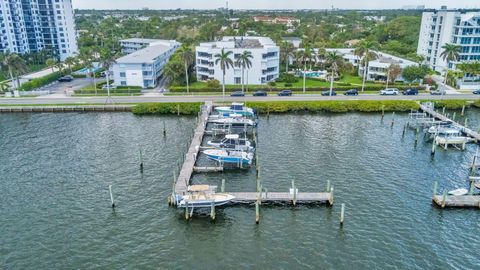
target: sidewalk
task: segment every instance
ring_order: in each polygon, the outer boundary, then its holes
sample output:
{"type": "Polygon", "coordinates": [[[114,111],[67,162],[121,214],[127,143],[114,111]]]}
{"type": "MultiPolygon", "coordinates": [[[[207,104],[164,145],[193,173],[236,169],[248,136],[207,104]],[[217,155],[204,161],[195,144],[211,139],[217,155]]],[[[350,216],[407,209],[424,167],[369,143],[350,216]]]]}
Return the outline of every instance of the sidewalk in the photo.
{"type": "Polygon", "coordinates": [[[438,84],[440,90],[440,88],[441,88],[445,89],[445,93],[448,94],[459,94],[462,92],[460,92],[456,89],[448,85],[444,85],[444,83],[443,83],[445,78],[443,76],[437,75],[433,75],[432,77],[434,81],[438,84]]]}

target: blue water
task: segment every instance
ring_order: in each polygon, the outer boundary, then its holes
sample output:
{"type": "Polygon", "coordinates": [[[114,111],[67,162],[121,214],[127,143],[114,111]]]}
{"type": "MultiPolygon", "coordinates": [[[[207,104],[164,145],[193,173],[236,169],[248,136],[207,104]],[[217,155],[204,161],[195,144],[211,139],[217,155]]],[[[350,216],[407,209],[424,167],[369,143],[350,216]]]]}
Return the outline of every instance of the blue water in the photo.
{"type": "MultiPolygon", "coordinates": [[[[466,151],[438,150],[433,161],[430,156],[431,145],[420,138],[418,145],[414,145],[414,132],[408,131],[402,139],[403,126],[407,120],[405,115],[396,115],[394,127],[390,127],[391,115],[387,115],[382,123],[378,114],[303,114],[275,115],[260,118],[258,130],[258,150],[261,179],[264,187],[271,191],[287,191],[293,178],[300,191],[324,191],[328,179],[334,184],[335,201],[333,207],[319,206],[261,206],[261,224],[255,225],[255,209],[249,205],[217,209],[216,221],[212,223],[207,215],[195,215],[192,221],[185,221],[182,211],[167,207],[167,197],[171,190],[173,173],[188,144],[195,119],[187,117],[137,117],[127,113],[71,113],[67,114],[5,114],[0,116],[0,217],[0,269],[89,269],[96,268],[119,269],[157,268],[164,269],[211,269],[215,268],[268,269],[478,269],[480,213],[477,209],[439,209],[431,205],[432,182],[439,181],[439,191],[467,186],[468,167],[476,147],[469,144],[466,151]],[[344,228],[339,227],[340,203],[347,204],[344,228]],[[117,207],[112,212],[107,185],[112,185],[117,207]],[[142,149],[145,166],[143,175],[139,170],[139,149],[142,149]],[[164,122],[168,136],[162,135],[164,122]]],[[[195,175],[192,182],[218,184],[225,178],[227,191],[255,191],[255,169],[248,170],[195,175]]],[[[473,125],[480,123],[479,111],[467,111],[473,125]]],[[[199,163],[212,165],[211,161],[202,156],[199,163]]]]}

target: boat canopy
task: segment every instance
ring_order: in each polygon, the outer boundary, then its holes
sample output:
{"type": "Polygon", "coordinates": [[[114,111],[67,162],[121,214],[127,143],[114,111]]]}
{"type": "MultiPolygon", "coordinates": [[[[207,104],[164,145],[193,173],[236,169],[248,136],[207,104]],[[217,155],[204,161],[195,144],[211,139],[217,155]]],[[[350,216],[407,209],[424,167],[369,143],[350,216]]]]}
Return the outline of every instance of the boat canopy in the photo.
{"type": "Polygon", "coordinates": [[[211,190],[211,186],[207,185],[191,185],[189,186],[188,187],[188,191],[192,192],[196,192],[207,191],[211,190]]]}
{"type": "Polygon", "coordinates": [[[239,139],[239,135],[237,134],[228,134],[230,135],[226,135],[225,138],[228,139],[239,139]]]}

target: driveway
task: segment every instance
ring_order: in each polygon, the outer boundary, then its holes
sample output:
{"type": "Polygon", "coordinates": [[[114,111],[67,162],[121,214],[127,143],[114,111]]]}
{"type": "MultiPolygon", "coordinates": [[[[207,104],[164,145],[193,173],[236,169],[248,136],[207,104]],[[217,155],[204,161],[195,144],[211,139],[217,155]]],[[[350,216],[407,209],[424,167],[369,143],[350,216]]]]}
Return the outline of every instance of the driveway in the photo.
{"type": "MultiPolygon", "coordinates": [[[[49,98],[62,97],[66,97],[68,93],[73,93],[73,91],[78,90],[92,84],[92,79],[88,78],[77,78],[70,82],[59,82],[57,81],[48,85],[47,85],[35,90],[39,90],[48,91],[53,94],[37,97],[40,98],[49,98]]],[[[102,78],[103,79],[97,79],[95,82],[100,83],[106,80],[102,78]]]]}
{"type": "Polygon", "coordinates": [[[444,84],[444,77],[439,75],[433,75],[432,77],[434,81],[438,84],[439,88],[440,89],[444,89],[447,95],[448,94],[457,94],[461,93],[459,92],[454,88],[448,85],[444,84]]]}

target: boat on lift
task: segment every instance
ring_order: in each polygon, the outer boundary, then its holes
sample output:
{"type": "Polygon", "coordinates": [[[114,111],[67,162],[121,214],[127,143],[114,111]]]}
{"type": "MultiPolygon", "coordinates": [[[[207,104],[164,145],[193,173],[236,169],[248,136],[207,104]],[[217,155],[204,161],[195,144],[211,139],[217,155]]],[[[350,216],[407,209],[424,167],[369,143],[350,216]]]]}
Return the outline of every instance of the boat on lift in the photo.
{"type": "Polygon", "coordinates": [[[457,127],[451,126],[433,126],[428,129],[428,133],[431,135],[446,136],[460,136],[462,133],[461,129],[457,127]]]}
{"type": "Polygon", "coordinates": [[[468,190],[464,188],[458,188],[460,189],[456,189],[448,192],[449,195],[456,196],[462,196],[468,194],[468,190]]]}
{"type": "Polygon", "coordinates": [[[177,195],[177,202],[178,200],[177,206],[183,208],[187,207],[192,208],[196,208],[211,207],[212,205],[216,206],[220,206],[226,204],[236,198],[232,195],[227,193],[216,193],[216,186],[204,185],[191,185],[187,187],[187,193],[184,195],[177,195]]]}
{"type": "Polygon", "coordinates": [[[256,111],[251,108],[244,106],[244,103],[232,103],[231,106],[227,107],[228,106],[222,107],[215,107],[215,111],[222,115],[237,114],[247,117],[253,117],[257,114],[254,112],[256,111]]]}
{"type": "Polygon", "coordinates": [[[208,122],[218,124],[229,125],[233,128],[244,127],[252,127],[256,126],[256,122],[250,119],[246,118],[239,114],[228,114],[228,116],[214,117],[209,118],[208,122]]]}
{"type": "Polygon", "coordinates": [[[242,138],[237,134],[229,134],[224,136],[224,138],[217,140],[212,140],[207,142],[207,146],[208,145],[221,149],[232,150],[245,151],[250,152],[254,151],[254,148],[251,143],[247,138],[242,138]]]}
{"type": "Polygon", "coordinates": [[[236,164],[242,167],[251,165],[254,157],[254,154],[250,152],[240,151],[221,149],[209,149],[202,152],[210,159],[221,163],[236,164]]]}

